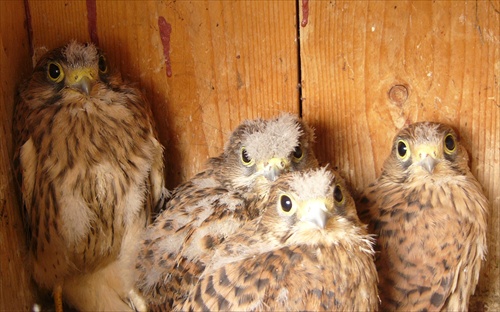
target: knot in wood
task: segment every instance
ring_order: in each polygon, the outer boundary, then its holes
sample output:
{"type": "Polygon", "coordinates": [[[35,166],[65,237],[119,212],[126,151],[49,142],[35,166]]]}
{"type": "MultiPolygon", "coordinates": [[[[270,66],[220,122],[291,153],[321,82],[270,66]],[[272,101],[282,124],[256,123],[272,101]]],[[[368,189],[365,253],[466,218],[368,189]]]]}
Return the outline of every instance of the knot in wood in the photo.
{"type": "Polygon", "coordinates": [[[408,90],[406,86],[402,85],[394,85],[389,91],[389,93],[388,93],[390,101],[397,105],[401,106],[408,98],[408,90]]]}

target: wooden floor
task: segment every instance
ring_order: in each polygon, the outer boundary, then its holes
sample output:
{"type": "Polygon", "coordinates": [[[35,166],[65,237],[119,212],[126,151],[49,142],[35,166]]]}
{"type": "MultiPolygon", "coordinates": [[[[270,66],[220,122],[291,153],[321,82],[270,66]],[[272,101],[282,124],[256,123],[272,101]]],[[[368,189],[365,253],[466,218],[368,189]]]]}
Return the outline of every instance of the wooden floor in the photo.
{"type": "Polygon", "coordinates": [[[300,115],[316,129],[317,138],[316,151],[322,163],[329,163],[343,174],[357,192],[376,178],[389,151],[392,138],[399,128],[410,122],[425,120],[445,122],[455,127],[470,154],[472,171],[481,183],[491,203],[488,244],[488,262],[482,273],[473,309],[499,310],[500,297],[500,237],[500,1],[316,1],[312,0],[262,1],[50,1],[0,1],[1,50],[0,157],[0,310],[27,310],[32,304],[34,291],[23,265],[24,240],[16,197],[11,163],[12,153],[11,131],[14,91],[19,82],[30,73],[33,62],[45,51],[61,45],[72,39],[97,42],[107,54],[111,66],[121,71],[126,79],[137,82],[152,103],[167,162],[168,185],[171,189],[201,169],[208,157],[218,155],[231,131],[244,119],[274,116],[285,110],[300,115]]]}

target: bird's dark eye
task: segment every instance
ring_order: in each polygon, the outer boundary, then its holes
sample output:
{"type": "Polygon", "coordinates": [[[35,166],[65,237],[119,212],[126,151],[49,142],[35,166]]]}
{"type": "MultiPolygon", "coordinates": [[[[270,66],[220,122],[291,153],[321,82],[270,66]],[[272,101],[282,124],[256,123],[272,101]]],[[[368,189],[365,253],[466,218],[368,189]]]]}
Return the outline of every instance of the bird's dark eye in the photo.
{"type": "Polygon", "coordinates": [[[280,203],[282,211],[286,212],[290,212],[292,210],[293,206],[292,200],[286,195],[282,195],[280,201],[280,203]]]}
{"type": "Polygon", "coordinates": [[[242,147],[241,150],[241,159],[244,165],[249,166],[253,164],[253,160],[249,157],[248,153],[245,147],[242,147]]]}
{"type": "Polygon", "coordinates": [[[50,78],[54,79],[54,80],[58,78],[60,76],[61,72],[59,66],[57,66],[57,65],[53,63],[49,65],[49,74],[50,78]]]}
{"type": "Polygon", "coordinates": [[[294,160],[297,161],[301,160],[303,156],[303,152],[301,146],[299,145],[295,147],[293,154],[294,160]]]}
{"type": "Polygon", "coordinates": [[[55,62],[50,62],[48,63],[47,74],[49,78],[49,79],[55,82],[61,82],[64,77],[64,73],[60,64],[55,62]]]}
{"type": "Polygon", "coordinates": [[[456,144],[454,136],[451,134],[447,134],[444,141],[444,149],[447,154],[449,154],[453,153],[456,149],[456,144]]]}
{"type": "Polygon", "coordinates": [[[344,199],[344,198],[341,186],[338,184],[337,184],[334,189],[333,193],[334,199],[337,204],[339,204],[343,203],[344,199]]]}
{"type": "Polygon", "coordinates": [[[106,73],[108,69],[107,66],[106,60],[104,56],[102,54],[99,58],[98,64],[99,70],[102,73],[106,73]]]}
{"type": "Polygon", "coordinates": [[[405,160],[409,157],[409,150],[407,142],[404,140],[399,140],[397,144],[397,150],[399,158],[405,160]]]}

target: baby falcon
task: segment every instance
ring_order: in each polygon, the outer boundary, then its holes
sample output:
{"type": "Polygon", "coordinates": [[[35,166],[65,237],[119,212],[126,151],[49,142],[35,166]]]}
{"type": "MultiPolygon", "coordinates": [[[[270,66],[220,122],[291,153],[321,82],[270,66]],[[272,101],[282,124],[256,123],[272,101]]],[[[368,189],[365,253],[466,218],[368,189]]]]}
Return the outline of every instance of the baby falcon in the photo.
{"type": "Polygon", "coordinates": [[[111,73],[103,53],[92,44],[73,42],[49,52],[41,58],[31,76],[20,87],[16,106],[14,132],[17,146],[15,158],[22,195],[25,221],[27,225],[31,267],[34,279],[41,288],[53,291],[57,310],[62,310],[62,296],[68,304],[80,310],[130,310],[132,304],[137,308],[144,304],[133,291],[132,276],[126,270],[129,264],[125,263],[138,236],[148,223],[151,209],[158,203],[163,193],[164,182],[163,148],[157,138],[150,108],[139,90],[123,82],[118,74],[111,73]]]}
{"type": "Polygon", "coordinates": [[[229,236],[246,222],[258,216],[261,211],[254,204],[257,199],[267,196],[270,184],[282,173],[316,167],[317,161],[312,150],[313,132],[302,120],[289,114],[284,114],[279,117],[267,120],[257,119],[243,122],[232,134],[221,155],[210,159],[206,169],[175,189],[164,210],[148,229],[141,245],[136,266],[138,277],[137,286],[150,304],[150,308],[171,309],[172,300],[180,300],[198,277],[205,265],[203,259],[210,258],[213,248],[229,236]]]}
{"type": "Polygon", "coordinates": [[[249,222],[218,246],[200,279],[191,289],[185,302],[174,305],[174,310],[193,311],[233,310],[242,311],[268,310],[274,311],[372,311],[378,308],[377,275],[373,258],[372,239],[357,217],[354,201],[346,189],[344,182],[339,175],[323,168],[283,174],[271,187],[269,198],[260,202],[259,207],[263,212],[261,216],[249,222]]]}
{"type": "Polygon", "coordinates": [[[363,221],[369,222],[370,230],[379,237],[377,247],[380,252],[376,260],[380,281],[379,291],[382,302],[381,310],[419,311],[434,310],[467,311],[469,299],[477,284],[482,261],[486,253],[486,235],[488,202],[480,185],[469,170],[467,152],[459,142],[458,136],[451,127],[439,123],[427,122],[418,122],[410,125],[401,130],[394,139],[391,154],[385,162],[381,176],[365,190],[365,195],[361,200],[360,216],[363,221]]]}

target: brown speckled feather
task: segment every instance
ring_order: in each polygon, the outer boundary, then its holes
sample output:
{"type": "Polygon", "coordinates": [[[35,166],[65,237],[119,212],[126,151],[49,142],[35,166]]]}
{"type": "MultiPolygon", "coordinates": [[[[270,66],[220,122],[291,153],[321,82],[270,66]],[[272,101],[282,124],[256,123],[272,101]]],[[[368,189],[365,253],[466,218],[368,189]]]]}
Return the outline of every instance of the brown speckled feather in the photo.
{"type": "Polygon", "coordinates": [[[145,234],[145,239],[141,244],[138,260],[136,267],[138,278],[137,286],[144,295],[152,310],[170,310],[173,298],[184,296],[184,289],[194,282],[203,269],[203,264],[199,259],[205,254],[211,250],[213,246],[230,234],[242,223],[249,218],[244,202],[239,195],[233,194],[221,186],[215,188],[212,183],[216,181],[211,177],[206,177],[210,170],[198,175],[176,191],[196,185],[197,191],[182,196],[177,192],[173,192],[173,198],[168,205],[168,210],[163,211],[152,226],[150,226],[145,234]],[[205,188],[200,186],[204,184],[208,186],[205,188]]]}
{"type": "Polygon", "coordinates": [[[219,245],[197,284],[192,287],[186,300],[176,302],[173,310],[194,311],[232,310],[237,311],[259,310],[284,311],[308,310],[313,311],[372,311],[378,308],[377,285],[377,276],[373,258],[372,240],[357,217],[353,199],[346,190],[343,180],[336,174],[323,168],[281,175],[271,188],[270,196],[259,203],[260,210],[264,211],[262,216],[249,222],[219,245]]]}
{"type": "Polygon", "coordinates": [[[164,195],[163,148],[157,139],[151,112],[147,102],[137,89],[122,82],[119,75],[109,73],[103,53],[91,44],[73,42],[49,52],[41,58],[29,79],[20,86],[16,107],[14,130],[16,141],[15,161],[23,198],[24,216],[29,234],[30,262],[34,278],[42,288],[50,290],[62,287],[65,300],[71,305],[83,310],[130,309],[128,292],[132,290],[132,283],[121,270],[126,266],[123,262],[131,251],[130,245],[148,223],[151,210],[164,195]],[[116,274],[124,278],[109,278],[105,284],[105,278],[116,274]],[[115,284],[107,285],[116,279],[115,284]]]}
{"type": "Polygon", "coordinates": [[[457,135],[450,127],[438,123],[424,122],[410,125],[399,132],[394,140],[392,153],[386,161],[381,175],[378,180],[367,188],[359,206],[361,219],[370,223],[370,230],[378,235],[376,263],[380,279],[380,294],[383,309],[406,311],[411,310],[440,310],[463,311],[468,309],[469,297],[473,294],[478,281],[481,264],[486,254],[486,235],[488,202],[482,192],[482,188],[469,170],[467,152],[459,143],[457,135]]]}
{"type": "Polygon", "coordinates": [[[152,309],[170,309],[173,302],[184,298],[190,286],[197,280],[214,248],[250,219],[257,217],[260,213],[254,203],[259,199],[267,195],[270,183],[284,172],[300,170],[318,166],[311,147],[314,138],[312,130],[299,119],[289,114],[284,114],[279,117],[267,120],[257,119],[243,122],[232,134],[222,154],[209,160],[206,169],[174,190],[172,196],[155,222],[148,229],[141,244],[136,266],[137,286],[149,303],[152,309]]]}

